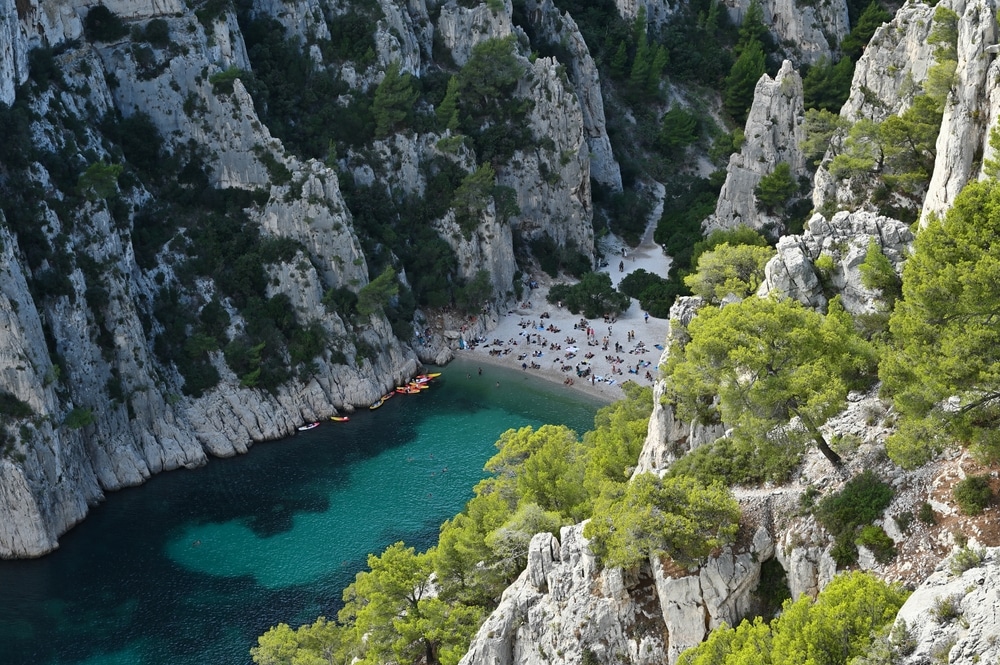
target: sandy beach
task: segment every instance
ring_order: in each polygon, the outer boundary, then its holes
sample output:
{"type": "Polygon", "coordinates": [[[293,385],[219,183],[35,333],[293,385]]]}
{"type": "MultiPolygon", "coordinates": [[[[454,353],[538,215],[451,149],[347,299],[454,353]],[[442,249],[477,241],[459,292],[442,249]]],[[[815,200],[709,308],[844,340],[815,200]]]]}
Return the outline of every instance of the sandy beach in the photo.
{"type": "MultiPolygon", "coordinates": [[[[658,365],[666,337],[669,321],[646,315],[636,300],[613,321],[587,320],[546,300],[549,288],[558,281],[541,272],[530,277],[538,283],[537,288],[525,292],[522,303],[501,317],[496,328],[484,335],[487,340],[455,352],[456,356],[484,365],[500,365],[530,373],[544,379],[566,385],[567,390],[580,390],[610,402],[623,398],[622,383],[631,380],[643,385],[651,385],[658,376],[658,365]]],[[[666,277],[671,260],[653,240],[651,224],[638,248],[629,248],[613,237],[605,237],[600,244],[609,265],[601,270],[609,274],[615,287],[628,274],[639,268],[666,277]]]]}

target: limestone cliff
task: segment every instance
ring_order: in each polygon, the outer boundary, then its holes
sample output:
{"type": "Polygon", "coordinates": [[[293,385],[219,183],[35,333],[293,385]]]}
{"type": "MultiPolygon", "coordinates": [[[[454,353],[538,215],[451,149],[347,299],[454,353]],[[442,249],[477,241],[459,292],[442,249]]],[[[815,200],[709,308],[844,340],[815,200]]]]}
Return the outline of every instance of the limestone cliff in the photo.
{"type": "MultiPolygon", "coordinates": [[[[414,76],[453,74],[484,39],[515,35],[522,75],[514,93],[530,102],[525,122],[533,144],[496,165],[497,185],[511,188],[516,206],[499,210],[489,199],[471,229],[458,227],[448,201],[432,226],[456,259],[451,278],[461,285],[486,270],[494,300],[508,298],[517,269],[515,234],[527,239],[543,235],[592,257],[590,181],[592,162],[609,185],[621,180],[605,131],[599,77],[572,18],[545,9],[573,41],[571,62],[528,58],[528,37],[513,27],[510,4],[468,7],[383,0],[361,9],[349,3],[320,0],[240,3],[241,11],[173,0],[113,0],[102,4],[124,23],[120,36],[92,40],[82,28],[96,2],[0,2],[0,102],[27,124],[10,163],[0,163],[0,181],[7,186],[17,177],[24,206],[0,230],[0,319],[0,389],[32,412],[3,417],[4,447],[0,462],[0,513],[13,517],[0,523],[0,557],[38,556],[56,547],[58,538],[111,490],[143,482],[153,474],[247,451],[252,442],[289,435],[299,423],[365,405],[418,369],[414,325],[421,311],[391,322],[379,307],[370,316],[344,311],[378,266],[395,265],[403,286],[413,283],[395,254],[359,227],[342,189],[344,175],[420,199],[442,159],[471,174],[481,160],[470,147],[439,149],[451,132],[407,128],[321,162],[293,152],[264,121],[242,20],[273,19],[319,72],[329,72],[341,92],[336,109],[372,96],[390,62],[414,76]],[[279,345],[271,360],[290,365],[276,385],[262,388],[252,368],[258,351],[244,346],[260,315],[207,274],[192,274],[188,258],[197,252],[198,216],[157,217],[159,184],[143,181],[151,167],[178,168],[178,191],[240,192],[242,233],[260,237],[269,249],[258,298],[283,304],[297,329],[325,342],[308,362],[297,362],[279,345]],[[190,390],[191,370],[167,358],[163,346],[201,340],[199,377],[219,375],[205,390],[190,390]],[[340,18],[366,24],[370,50],[339,51],[330,41],[340,18]],[[37,47],[48,68],[52,78],[37,82],[28,77],[28,51],[37,47]],[[151,128],[142,148],[115,133],[118,122],[151,128]],[[193,318],[178,331],[161,311],[169,301],[193,318]],[[219,322],[214,342],[197,335],[202,316],[219,322]],[[160,164],[130,162],[145,147],[160,164]]],[[[448,349],[437,342],[420,350],[424,358],[448,360],[448,349]]],[[[422,101],[416,113],[433,118],[434,109],[422,101]]]]}
{"type": "Polygon", "coordinates": [[[756,85],[753,102],[746,122],[745,141],[740,152],[732,155],[726,170],[726,180],[720,193],[715,213],[703,222],[705,230],[728,229],[743,225],[759,230],[775,231],[781,227],[780,217],[761,209],[754,192],[762,178],[772,172],[779,163],[787,163],[793,180],[806,174],[805,159],[800,146],[804,137],[804,112],[801,77],[787,59],[773,80],[765,73],[756,85]]]}
{"type": "Polygon", "coordinates": [[[844,308],[854,314],[875,312],[878,308],[882,296],[863,285],[860,268],[866,258],[870,241],[874,241],[901,275],[903,261],[912,248],[913,235],[906,225],[896,220],[871,213],[858,211],[853,213],[839,212],[829,220],[818,214],[809,221],[803,234],[798,236],[783,236],[777,243],[777,253],[765,267],[765,276],[758,293],[762,296],[775,292],[798,300],[808,307],[823,309],[832,295],[839,295],[844,308]],[[832,268],[822,270],[816,267],[821,254],[831,259],[832,268]]]}
{"type": "MultiPolygon", "coordinates": [[[[831,2],[813,3],[800,2],[796,0],[764,0],[760,2],[763,15],[763,24],[769,28],[776,43],[780,45],[785,56],[794,60],[797,65],[814,64],[824,58],[834,60],[837,56],[835,48],[850,31],[847,3],[841,0],[831,2]]],[[[737,24],[741,23],[750,4],[750,0],[728,0],[725,4],[731,19],[737,24]]]]}
{"type": "MultiPolygon", "coordinates": [[[[995,57],[1000,32],[997,25],[996,5],[988,0],[974,0],[967,2],[954,2],[951,7],[959,16],[955,78],[945,107],[940,131],[938,135],[934,168],[923,204],[922,217],[925,221],[929,214],[941,215],[950,207],[957,195],[966,184],[981,175],[984,156],[990,149],[987,128],[996,124],[996,118],[991,101],[996,98],[997,80],[1000,69],[995,57]]],[[[985,157],[995,159],[992,152],[985,157]]]]}

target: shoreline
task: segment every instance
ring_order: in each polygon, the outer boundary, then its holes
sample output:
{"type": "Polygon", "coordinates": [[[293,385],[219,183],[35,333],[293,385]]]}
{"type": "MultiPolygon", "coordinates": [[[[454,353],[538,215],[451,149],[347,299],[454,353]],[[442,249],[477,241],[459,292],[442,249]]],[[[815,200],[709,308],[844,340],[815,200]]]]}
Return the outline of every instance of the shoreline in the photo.
{"type": "MultiPolygon", "coordinates": [[[[529,275],[536,287],[523,293],[523,300],[497,315],[496,326],[486,332],[471,333],[462,325],[460,348],[452,348],[453,358],[461,358],[473,363],[507,368],[582,393],[606,403],[612,403],[625,397],[620,385],[629,380],[644,386],[652,386],[659,378],[659,367],[669,330],[669,321],[648,315],[634,298],[626,310],[610,318],[587,320],[580,314],[574,314],[560,304],[551,304],[546,300],[551,286],[566,280],[553,278],[544,272],[529,275]],[[480,335],[478,340],[469,338],[476,334],[480,335]]],[[[659,214],[654,211],[647,232],[639,246],[632,249],[613,236],[603,237],[600,248],[607,264],[598,270],[610,276],[613,286],[617,288],[623,278],[638,270],[660,275],[668,274],[671,260],[652,239],[652,229],[659,214]]]]}

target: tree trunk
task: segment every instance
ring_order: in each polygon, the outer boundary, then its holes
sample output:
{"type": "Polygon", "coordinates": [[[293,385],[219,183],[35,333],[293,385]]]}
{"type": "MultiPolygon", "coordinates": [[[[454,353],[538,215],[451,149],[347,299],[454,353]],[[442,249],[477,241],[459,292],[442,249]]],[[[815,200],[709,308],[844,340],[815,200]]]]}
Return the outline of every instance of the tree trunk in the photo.
{"type": "Polygon", "coordinates": [[[831,463],[838,469],[842,467],[843,463],[841,457],[834,451],[830,447],[821,433],[817,429],[809,427],[809,431],[818,448],[831,463]]]}
{"type": "Polygon", "coordinates": [[[842,468],[843,464],[842,459],[836,452],[831,449],[821,432],[805,414],[793,411],[800,419],[803,425],[804,425],[820,451],[838,470],[842,468]]]}

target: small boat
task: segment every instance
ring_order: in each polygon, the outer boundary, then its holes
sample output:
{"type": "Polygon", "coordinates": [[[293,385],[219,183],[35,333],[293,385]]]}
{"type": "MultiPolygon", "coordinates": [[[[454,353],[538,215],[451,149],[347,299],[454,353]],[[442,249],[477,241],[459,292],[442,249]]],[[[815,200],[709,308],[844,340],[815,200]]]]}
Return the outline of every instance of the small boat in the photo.
{"type": "Polygon", "coordinates": [[[438,377],[442,374],[439,372],[437,373],[421,374],[416,376],[415,379],[420,380],[430,380],[438,377]]]}
{"type": "Polygon", "coordinates": [[[384,401],[389,399],[394,396],[395,392],[390,390],[387,394],[383,395],[381,399],[384,401]]]}
{"type": "Polygon", "coordinates": [[[414,382],[407,384],[408,387],[413,388],[419,391],[429,389],[429,385],[425,383],[414,382]]]}
{"type": "Polygon", "coordinates": [[[337,422],[345,422],[349,421],[349,417],[347,416],[332,416],[331,415],[330,420],[337,422]]]}
{"type": "Polygon", "coordinates": [[[412,386],[406,385],[408,386],[398,386],[395,390],[396,393],[405,394],[416,394],[420,392],[419,389],[412,386]]]}
{"type": "Polygon", "coordinates": [[[321,422],[316,421],[309,423],[297,427],[297,431],[307,431],[315,428],[319,426],[321,422]]]}
{"type": "Polygon", "coordinates": [[[373,410],[378,408],[382,406],[385,402],[385,398],[381,396],[376,402],[372,403],[369,407],[369,409],[373,410]]]}

